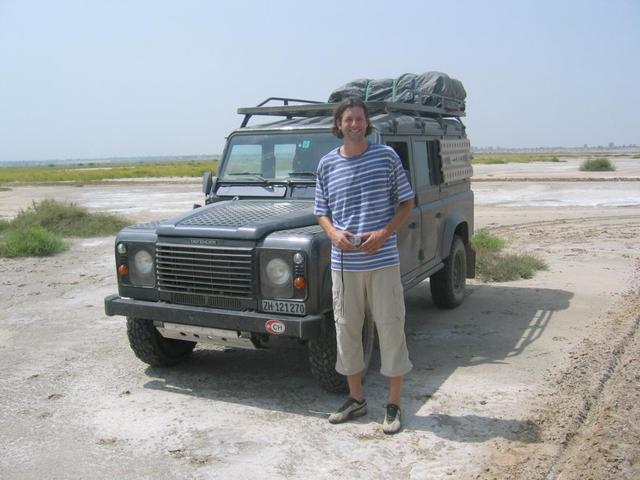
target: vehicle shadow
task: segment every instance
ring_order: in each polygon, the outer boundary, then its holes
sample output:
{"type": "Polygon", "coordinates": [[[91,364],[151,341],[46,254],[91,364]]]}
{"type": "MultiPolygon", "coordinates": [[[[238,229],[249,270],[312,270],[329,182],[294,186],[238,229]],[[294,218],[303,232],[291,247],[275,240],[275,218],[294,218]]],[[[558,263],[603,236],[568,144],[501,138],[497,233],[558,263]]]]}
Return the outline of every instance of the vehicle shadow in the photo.
{"type": "MultiPolygon", "coordinates": [[[[563,290],[486,285],[482,284],[468,286],[466,299],[462,306],[453,310],[440,310],[432,303],[428,283],[424,283],[409,291],[405,299],[407,308],[406,323],[407,342],[414,368],[406,378],[403,393],[403,406],[406,428],[431,432],[440,437],[465,442],[480,442],[497,436],[531,443],[538,440],[538,428],[526,421],[508,420],[482,415],[482,409],[474,409],[457,416],[437,412],[439,389],[459,368],[494,365],[493,375],[499,375],[500,365],[526,352],[540,337],[553,318],[554,313],[568,308],[573,294],[563,290]],[[434,404],[435,413],[421,413],[429,403],[434,404]]],[[[327,393],[319,387],[309,372],[306,347],[294,341],[276,339],[273,348],[265,350],[236,350],[216,351],[199,347],[189,360],[171,369],[147,368],[146,373],[150,378],[145,387],[276,411],[324,418],[343,402],[343,396],[327,393]]],[[[379,411],[382,418],[388,382],[379,372],[379,360],[375,357],[365,384],[370,411],[379,411]]],[[[490,392],[481,392],[476,399],[463,399],[462,403],[478,405],[490,392]]],[[[364,416],[359,422],[368,422],[364,416]]]]}

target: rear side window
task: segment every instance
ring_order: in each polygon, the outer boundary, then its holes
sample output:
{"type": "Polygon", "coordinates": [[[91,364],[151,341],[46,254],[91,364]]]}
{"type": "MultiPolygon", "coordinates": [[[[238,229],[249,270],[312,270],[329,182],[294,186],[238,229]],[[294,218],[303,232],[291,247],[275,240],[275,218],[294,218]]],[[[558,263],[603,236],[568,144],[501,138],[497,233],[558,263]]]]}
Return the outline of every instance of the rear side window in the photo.
{"type": "Polygon", "coordinates": [[[442,181],[440,160],[440,156],[438,152],[436,141],[428,141],[427,144],[428,159],[429,171],[429,176],[431,185],[439,185],[442,181]]]}
{"type": "Polygon", "coordinates": [[[430,185],[430,181],[429,172],[427,143],[425,140],[415,140],[413,143],[413,165],[417,188],[425,187],[430,185]]]}
{"type": "Polygon", "coordinates": [[[408,172],[410,171],[409,164],[409,155],[408,146],[407,142],[395,141],[386,142],[387,145],[394,149],[400,158],[404,169],[408,172]]]}

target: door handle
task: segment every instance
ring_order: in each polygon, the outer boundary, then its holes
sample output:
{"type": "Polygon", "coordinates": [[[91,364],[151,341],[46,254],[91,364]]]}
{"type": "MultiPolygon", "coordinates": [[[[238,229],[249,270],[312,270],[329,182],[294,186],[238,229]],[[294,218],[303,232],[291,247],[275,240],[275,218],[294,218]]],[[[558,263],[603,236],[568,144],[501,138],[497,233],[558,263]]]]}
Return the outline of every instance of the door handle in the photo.
{"type": "Polygon", "coordinates": [[[408,226],[409,229],[415,229],[417,228],[417,224],[415,222],[411,222],[408,226]]]}
{"type": "Polygon", "coordinates": [[[436,218],[440,218],[442,217],[442,213],[441,212],[437,212],[435,216],[436,218]]]}

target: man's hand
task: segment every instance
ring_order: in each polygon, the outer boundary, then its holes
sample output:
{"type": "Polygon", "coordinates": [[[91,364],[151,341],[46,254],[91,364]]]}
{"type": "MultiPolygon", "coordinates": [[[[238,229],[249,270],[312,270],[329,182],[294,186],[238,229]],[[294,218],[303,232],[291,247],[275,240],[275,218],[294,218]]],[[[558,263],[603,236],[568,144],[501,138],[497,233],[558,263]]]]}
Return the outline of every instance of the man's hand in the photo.
{"type": "Polygon", "coordinates": [[[334,228],[329,234],[329,236],[333,244],[338,248],[344,250],[353,250],[358,249],[347,239],[350,237],[354,237],[354,235],[347,231],[342,231],[334,228]]]}
{"type": "Polygon", "coordinates": [[[384,244],[391,234],[386,228],[385,228],[371,232],[365,233],[362,236],[364,241],[360,248],[364,252],[369,255],[375,253],[384,244]]]}
{"type": "Polygon", "coordinates": [[[399,205],[394,215],[387,225],[381,229],[363,234],[362,237],[364,241],[360,248],[364,252],[369,255],[375,253],[386,241],[406,220],[410,216],[413,206],[414,201],[412,199],[403,202],[399,205]]]}
{"type": "Polygon", "coordinates": [[[356,236],[347,231],[343,231],[335,228],[332,223],[331,218],[327,216],[318,216],[318,223],[324,230],[334,246],[343,250],[354,250],[358,249],[347,238],[356,236]]]}

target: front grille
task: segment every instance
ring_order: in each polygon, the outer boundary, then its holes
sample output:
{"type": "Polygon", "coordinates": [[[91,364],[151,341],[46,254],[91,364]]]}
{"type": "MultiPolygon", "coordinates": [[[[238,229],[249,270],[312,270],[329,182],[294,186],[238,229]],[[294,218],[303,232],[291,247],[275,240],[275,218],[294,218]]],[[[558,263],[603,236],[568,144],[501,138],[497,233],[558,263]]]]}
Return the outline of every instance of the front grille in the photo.
{"type": "Polygon", "coordinates": [[[220,308],[237,310],[241,309],[242,305],[241,301],[239,299],[226,297],[214,296],[199,295],[179,293],[173,293],[170,298],[172,303],[187,305],[206,306],[220,308]]]}
{"type": "Polygon", "coordinates": [[[254,293],[253,280],[253,250],[249,248],[219,247],[157,243],[156,248],[157,283],[159,291],[173,293],[177,303],[216,304],[213,300],[196,299],[200,296],[231,297],[236,298],[252,298],[254,293]],[[184,294],[189,296],[178,296],[174,294],[184,294]]]}

